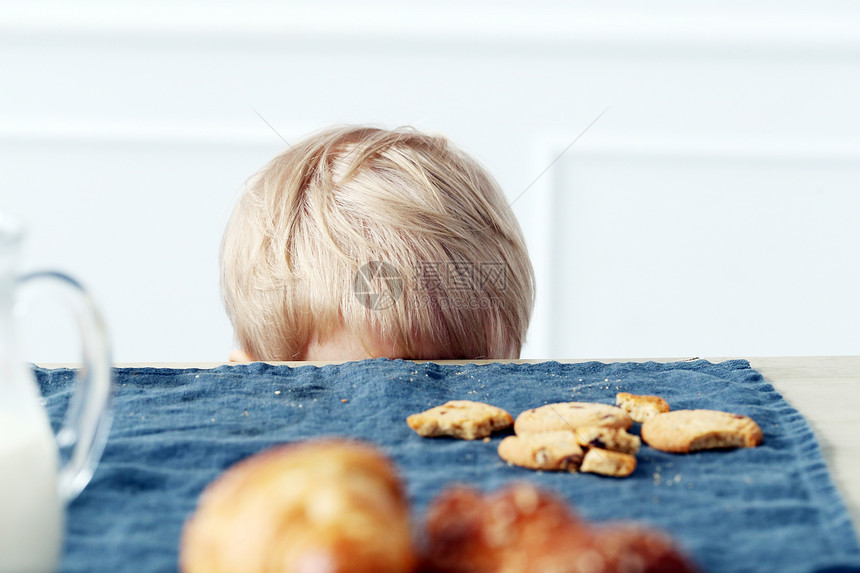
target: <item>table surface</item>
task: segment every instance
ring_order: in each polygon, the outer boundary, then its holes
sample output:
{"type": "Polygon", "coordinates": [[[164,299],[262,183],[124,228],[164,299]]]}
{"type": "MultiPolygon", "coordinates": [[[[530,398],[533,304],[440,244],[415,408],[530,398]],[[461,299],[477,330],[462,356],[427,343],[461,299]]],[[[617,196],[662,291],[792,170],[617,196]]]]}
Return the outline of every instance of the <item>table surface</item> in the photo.
{"type": "MultiPolygon", "coordinates": [[[[822,451],[834,481],[844,499],[855,525],[855,530],[860,531],[860,465],[860,443],[856,438],[860,432],[860,356],[836,356],[832,357],[756,357],[744,358],[772,384],[810,423],[821,445],[822,451]]],[[[169,363],[137,363],[117,364],[118,367],[202,368],[212,368],[225,363],[173,362],[169,363]]],[[[468,361],[438,361],[442,364],[483,364],[492,362],[537,363],[545,360],[514,360],[498,361],[472,360],[468,361]]],[[[635,361],[640,362],[651,360],[662,362],[695,359],[691,358],[654,358],[614,359],[594,359],[603,362],[635,361]]],[[[283,362],[274,364],[285,364],[291,366],[332,364],[336,362],[283,362]]],[[[68,364],[39,364],[48,368],[76,366],[68,364]]],[[[590,361],[586,359],[564,359],[557,362],[572,363],[590,361]]],[[[727,360],[732,357],[712,358],[702,357],[712,362],[727,360]]]]}

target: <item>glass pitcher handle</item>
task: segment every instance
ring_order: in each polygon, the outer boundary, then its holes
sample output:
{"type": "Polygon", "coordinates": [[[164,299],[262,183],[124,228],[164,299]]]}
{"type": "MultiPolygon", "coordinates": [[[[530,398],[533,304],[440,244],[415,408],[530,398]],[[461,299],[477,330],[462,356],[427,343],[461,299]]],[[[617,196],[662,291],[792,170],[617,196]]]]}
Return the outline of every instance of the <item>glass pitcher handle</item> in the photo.
{"type": "Polygon", "coordinates": [[[82,339],[83,362],[77,373],[77,383],[57,438],[58,445],[61,449],[72,448],[70,458],[60,469],[58,484],[60,496],[66,502],[73,500],[90,481],[103,452],[112,420],[112,407],[113,391],[110,349],[105,326],[100,314],[92,299],[78,282],[68,276],[57,272],[47,271],[31,273],[18,278],[18,286],[25,292],[40,284],[60,292],[72,306],[82,339]]]}

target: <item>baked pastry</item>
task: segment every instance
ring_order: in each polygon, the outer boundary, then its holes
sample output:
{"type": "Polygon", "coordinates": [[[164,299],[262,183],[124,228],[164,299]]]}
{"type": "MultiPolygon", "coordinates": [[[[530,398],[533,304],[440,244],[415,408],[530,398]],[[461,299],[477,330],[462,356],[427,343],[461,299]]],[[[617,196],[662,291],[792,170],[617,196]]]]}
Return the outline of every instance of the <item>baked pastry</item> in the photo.
{"type": "Polygon", "coordinates": [[[639,437],[629,433],[625,430],[621,428],[612,428],[597,426],[581,426],[576,428],[573,432],[579,443],[584,447],[592,447],[606,449],[627,454],[635,455],[639,450],[641,445],[641,441],[639,437]]]}
{"type": "Polygon", "coordinates": [[[588,449],[583,458],[580,466],[579,471],[615,477],[627,477],[635,470],[637,463],[635,455],[593,447],[588,449]]]}
{"type": "Polygon", "coordinates": [[[409,508],[393,464],[374,447],[354,441],[329,439],[273,448],[234,465],[208,486],[201,496],[196,511],[185,524],[180,547],[180,568],[185,573],[260,573],[267,572],[302,573],[335,573],[408,572],[414,569],[415,558],[411,544],[409,508]]]}
{"type": "Polygon", "coordinates": [[[627,573],[633,571],[639,571],[643,573],[679,573],[696,571],[695,566],[673,547],[671,539],[663,533],[641,526],[629,524],[621,524],[605,527],[599,527],[594,530],[593,547],[603,560],[603,572],[627,573]]]}
{"type": "Polygon", "coordinates": [[[563,500],[530,484],[516,483],[502,490],[486,495],[467,487],[455,487],[442,492],[429,506],[426,518],[426,543],[421,571],[425,573],[588,573],[592,572],[611,573],[687,573],[696,571],[696,567],[675,549],[670,539],[661,533],[639,527],[602,527],[596,530],[577,518],[563,500]]]}
{"type": "Polygon", "coordinates": [[[648,395],[637,395],[624,392],[621,392],[616,395],[616,404],[627,412],[634,421],[642,423],[654,415],[661,413],[669,412],[670,408],[667,402],[662,398],[658,396],[648,395]]]}
{"type": "Polygon", "coordinates": [[[537,470],[564,471],[577,472],[583,457],[583,450],[573,432],[567,431],[556,431],[512,436],[508,436],[501,441],[498,447],[498,454],[502,459],[511,464],[537,470]]]}
{"type": "Polygon", "coordinates": [[[640,434],[643,440],[653,448],[672,453],[687,453],[700,450],[725,448],[754,447],[762,443],[763,435],[759,426],[749,417],[721,411],[699,409],[695,410],[680,410],[663,413],[651,417],[642,425],[640,434]]]}
{"type": "Polygon", "coordinates": [[[487,495],[465,486],[452,487],[444,491],[431,502],[426,515],[426,541],[422,573],[500,573],[504,571],[523,573],[554,571],[566,571],[552,566],[572,559],[585,550],[589,541],[586,526],[577,519],[562,500],[527,483],[516,483],[504,489],[487,495]]]}
{"type": "Polygon", "coordinates": [[[420,413],[410,415],[407,419],[407,425],[423,437],[449,436],[467,440],[479,439],[489,436],[492,432],[508,428],[513,424],[513,419],[508,412],[500,408],[483,403],[465,400],[454,400],[420,413]]]}
{"type": "Polygon", "coordinates": [[[581,426],[596,426],[613,427],[627,429],[632,425],[632,421],[628,414],[616,406],[598,403],[580,402],[568,402],[549,404],[522,412],[516,419],[514,426],[516,434],[533,433],[563,430],[571,430],[581,426]]]}

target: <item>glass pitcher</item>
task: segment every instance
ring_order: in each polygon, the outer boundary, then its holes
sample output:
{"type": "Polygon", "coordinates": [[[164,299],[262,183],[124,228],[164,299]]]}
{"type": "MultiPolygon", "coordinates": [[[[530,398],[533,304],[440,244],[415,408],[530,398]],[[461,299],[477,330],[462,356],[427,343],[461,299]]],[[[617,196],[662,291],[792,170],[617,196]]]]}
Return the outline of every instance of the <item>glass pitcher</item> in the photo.
{"type": "Polygon", "coordinates": [[[111,421],[112,384],[108,343],[103,323],[91,299],[74,279],[56,272],[43,272],[17,277],[14,270],[22,236],[19,227],[0,213],[0,572],[51,572],[57,569],[63,540],[65,505],[77,496],[90,480],[104,448],[111,421]],[[21,311],[24,299],[48,288],[63,295],[73,307],[83,338],[83,364],[77,375],[77,386],[69,404],[63,424],[55,439],[30,368],[19,356],[13,320],[21,311]],[[60,451],[68,459],[61,464],[60,451]]]}

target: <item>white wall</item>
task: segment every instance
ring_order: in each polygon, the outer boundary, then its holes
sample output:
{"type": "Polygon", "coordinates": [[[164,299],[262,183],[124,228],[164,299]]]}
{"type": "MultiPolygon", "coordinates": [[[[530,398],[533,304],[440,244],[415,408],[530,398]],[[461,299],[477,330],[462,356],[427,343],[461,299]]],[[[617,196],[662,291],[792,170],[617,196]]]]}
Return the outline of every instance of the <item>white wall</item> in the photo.
{"type": "MultiPolygon", "coordinates": [[[[217,281],[217,248],[229,206],[243,180],[285,145],[264,119],[287,140],[336,122],[403,125],[445,133],[485,163],[502,184],[514,202],[538,271],[539,301],[525,357],[842,354],[860,352],[860,246],[860,232],[854,218],[860,204],[860,8],[838,2],[650,2],[645,10],[635,2],[587,3],[440,3],[429,6],[389,2],[356,6],[345,3],[53,3],[0,3],[0,209],[24,220],[29,230],[23,267],[66,269],[87,284],[105,309],[119,361],[222,360],[232,347],[230,328],[220,304],[217,281]],[[559,155],[603,109],[608,111],[559,159],[559,155]]],[[[73,360],[77,354],[71,323],[47,306],[26,327],[32,360],[73,360]]]]}

